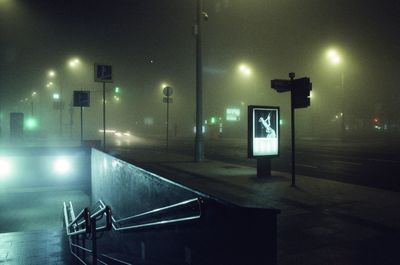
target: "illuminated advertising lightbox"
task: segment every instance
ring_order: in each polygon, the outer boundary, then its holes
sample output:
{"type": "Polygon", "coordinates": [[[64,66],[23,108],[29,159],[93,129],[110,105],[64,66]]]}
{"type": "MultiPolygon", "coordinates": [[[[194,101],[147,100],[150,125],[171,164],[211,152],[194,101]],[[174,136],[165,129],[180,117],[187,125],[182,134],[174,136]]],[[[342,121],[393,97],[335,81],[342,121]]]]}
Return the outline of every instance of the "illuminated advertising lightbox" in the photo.
{"type": "Polygon", "coordinates": [[[275,157],[279,156],[279,143],[280,139],[279,135],[280,131],[279,124],[279,107],[259,106],[248,106],[248,158],[265,157],[275,157]]]}
{"type": "Polygon", "coordinates": [[[236,108],[227,108],[226,111],[226,120],[229,121],[239,121],[240,119],[240,109],[236,108]]]}

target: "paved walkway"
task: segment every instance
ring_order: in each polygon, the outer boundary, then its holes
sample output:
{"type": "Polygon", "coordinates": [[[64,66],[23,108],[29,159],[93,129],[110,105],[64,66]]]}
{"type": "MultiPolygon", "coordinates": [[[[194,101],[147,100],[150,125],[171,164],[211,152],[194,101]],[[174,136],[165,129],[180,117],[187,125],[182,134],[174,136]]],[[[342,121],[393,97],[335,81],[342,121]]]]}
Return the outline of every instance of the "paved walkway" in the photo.
{"type": "Polygon", "coordinates": [[[63,220],[62,207],[64,201],[73,201],[76,212],[83,208],[88,206],[90,202],[88,195],[76,188],[60,188],[52,187],[32,188],[4,189],[0,187],[0,264],[15,265],[53,265],[76,264],[76,260],[73,260],[69,252],[69,248],[63,227],[63,220]]]}
{"type": "Polygon", "coordinates": [[[304,176],[297,176],[296,187],[291,187],[291,176],[287,173],[273,171],[270,178],[256,178],[256,169],[248,167],[208,160],[201,163],[194,163],[191,157],[171,153],[167,155],[161,152],[145,150],[138,150],[127,154],[122,153],[118,155],[135,164],[190,187],[241,205],[259,207],[274,207],[282,211],[278,218],[278,265],[349,264],[371,264],[382,265],[391,264],[396,265],[400,264],[400,193],[350,184],[304,176]]]}

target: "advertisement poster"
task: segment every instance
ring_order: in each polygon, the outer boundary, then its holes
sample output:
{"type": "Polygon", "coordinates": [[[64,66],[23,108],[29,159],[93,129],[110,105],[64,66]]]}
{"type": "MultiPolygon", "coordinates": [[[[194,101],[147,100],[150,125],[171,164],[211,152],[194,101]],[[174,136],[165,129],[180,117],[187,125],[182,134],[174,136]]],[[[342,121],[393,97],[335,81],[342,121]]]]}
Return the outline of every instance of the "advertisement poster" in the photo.
{"type": "Polygon", "coordinates": [[[248,113],[248,155],[251,159],[253,157],[272,156],[279,156],[279,107],[248,106],[248,113]]]}

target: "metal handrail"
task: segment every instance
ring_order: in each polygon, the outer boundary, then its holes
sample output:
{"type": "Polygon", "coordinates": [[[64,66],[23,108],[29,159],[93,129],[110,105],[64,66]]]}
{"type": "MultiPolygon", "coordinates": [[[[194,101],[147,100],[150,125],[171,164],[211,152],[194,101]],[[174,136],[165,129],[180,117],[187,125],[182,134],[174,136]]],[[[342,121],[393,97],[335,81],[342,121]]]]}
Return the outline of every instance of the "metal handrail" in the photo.
{"type": "MultiPolygon", "coordinates": [[[[112,215],[111,208],[107,206],[100,199],[96,204],[97,206],[93,208],[93,212],[91,215],[88,208],[84,208],[76,217],[74,212],[72,202],[69,203],[69,209],[64,201],[64,219],[66,227],[66,231],[69,238],[69,243],[71,252],[82,264],[86,264],[85,259],[80,257],[78,251],[82,251],[83,256],[86,253],[91,256],[94,264],[98,262],[104,264],[108,264],[98,258],[96,233],[112,229],[116,231],[121,231],[132,230],[147,227],[152,227],[176,223],[186,222],[202,218],[204,211],[204,201],[200,198],[196,198],[187,200],[174,204],[138,214],[117,220],[112,215]],[[130,223],[135,222],[139,219],[147,218],[150,219],[155,217],[155,215],[166,214],[172,211],[186,207],[194,203],[197,206],[195,214],[187,216],[158,221],[150,221],[146,223],[126,225],[125,227],[123,223],[130,223]],[[92,249],[86,248],[85,245],[85,237],[83,237],[83,245],[79,245],[79,239],[82,234],[91,234],[92,249]],[[97,228],[96,222],[104,216],[106,217],[105,224],[97,228]],[[78,244],[76,244],[74,240],[78,240],[78,244]],[[77,251],[73,252],[73,247],[77,251]]],[[[117,262],[125,264],[130,264],[122,261],[103,254],[100,256],[111,259],[117,262]]]]}
{"type": "MultiPolygon", "coordinates": [[[[203,216],[204,209],[203,208],[204,201],[200,198],[194,198],[174,204],[156,209],[117,220],[112,216],[112,228],[116,231],[121,231],[132,230],[141,228],[145,228],[170,224],[190,221],[194,220],[199,219],[203,216]],[[194,203],[196,203],[198,207],[198,213],[194,215],[172,219],[166,220],[157,221],[139,224],[123,226],[123,225],[119,223],[127,222],[131,222],[141,218],[163,213],[181,208],[194,203]]],[[[105,206],[103,202],[100,200],[101,205],[105,206]]]]}
{"type": "Polygon", "coordinates": [[[90,233],[89,211],[88,208],[85,208],[75,217],[72,204],[70,201],[69,214],[69,215],[68,216],[66,204],[64,201],[64,208],[63,206],[64,214],[64,220],[66,228],[67,236],[82,234],[86,233],[90,233]],[[69,216],[71,216],[71,222],[69,222],[68,217],[69,216]],[[80,229],[78,228],[84,225],[84,228],[80,229]],[[70,231],[71,228],[73,228],[73,232],[70,231]],[[84,220],[81,221],[82,217],[84,220]]]}
{"type": "Polygon", "coordinates": [[[97,258],[97,237],[96,233],[99,232],[108,230],[112,229],[111,208],[102,204],[96,203],[99,205],[94,208],[95,212],[91,215],[88,208],[84,208],[76,217],[73,207],[72,202],[69,202],[69,206],[68,208],[65,202],[63,204],[64,220],[66,228],[66,232],[69,240],[70,252],[83,264],[87,264],[84,259],[79,256],[78,251],[80,250],[84,256],[87,254],[92,256],[93,264],[97,264],[97,262],[104,264],[107,264],[97,258]],[[92,242],[92,249],[86,248],[85,245],[85,239],[87,234],[91,235],[90,239],[92,242]],[[104,216],[106,216],[106,221],[104,226],[97,227],[96,222],[104,216]],[[82,247],[79,243],[80,237],[82,240],[82,247]],[[77,240],[78,244],[75,243],[75,240],[77,240]],[[73,247],[75,250],[74,252],[73,247]]]}
{"type": "Polygon", "coordinates": [[[110,230],[112,226],[112,215],[111,208],[108,206],[106,206],[102,205],[101,209],[94,213],[90,216],[90,219],[94,218],[97,219],[98,217],[102,217],[105,213],[106,217],[106,224],[102,226],[98,227],[95,228],[97,232],[106,231],[106,230],[110,230]]]}

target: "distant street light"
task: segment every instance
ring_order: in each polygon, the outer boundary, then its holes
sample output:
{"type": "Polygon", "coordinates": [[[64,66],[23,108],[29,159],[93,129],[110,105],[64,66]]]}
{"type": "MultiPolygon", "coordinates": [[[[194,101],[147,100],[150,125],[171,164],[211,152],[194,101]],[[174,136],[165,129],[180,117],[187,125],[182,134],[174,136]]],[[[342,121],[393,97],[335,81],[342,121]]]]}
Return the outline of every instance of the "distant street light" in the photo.
{"type": "MultiPolygon", "coordinates": [[[[63,89],[65,80],[65,76],[63,72],[63,75],[59,70],[58,72],[52,69],[50,70],[49,70],[47,74],[49,78],[55,78],[58,74],[58,79],[59,79],[58,83],[59,93],[54,93],[53,96],[53,100],[57,101],[56,105],[59,110],[59,132],[61,137],[63,133],[63,120],[62,122],[63,116],[63,111],[64,105],[62,99],[64,99],[63,94],[63,89]]],[[[68,68],[72,70],[80,69],[81,61],[80,59],[76,57],[66,61],[67,67],[68,68]]],[[[72,109],[73,111],[72,104],[72,100],[71,98],[70,121],[70,135],[72,138],[72,130],[73,118],[72,109]]],[[[54,86],[53,82],[46,83],[46,87],[50,89],[54,86]]]]}
{"type": "Polygon", "coordinates": [[[330,62],[334,64],[339,64],[341,61],[341,57],[336,50],[332,49],[329,49],[327,53],[327,57],[330,62]]]}
{"type": "Polygon", "coordinates": [[[239,72],[246,77],[247,77],[251,76],[252,72],[251,68],[248,65],[244,64],[240,64],[238,68],[239,72]]]}
{"type": "Polygon", "coordinates": [[[56,73],[54,70],[49,70],[48,73],[48,77],[52,78],[55,77],[56,73]]]}
{"type": "Polygon", "coordinates": [[[75,68],[80,64],[80,60],[78,58],[74,58],[70,60],[69,60],[68,64],[70,68],[75,68]]]}
{"type": "MultiPolygon", "coordinates": [[[[341,83],[342,103],[341,110],[342,108],[341,115],[342,119],[341,126],[341,134],[343,140],[345,136],[345,114],[344,116],[345,110],[345,95],[344,78],[344,74],[343,67],[341,67],[340,77],[341,79],[341,83]]],[[[342,64],[342,58],[338,52],[334,49],[331,49],[327,51],[326,56],[329,62],[334,65],[336,66],[342,64]]]]}

